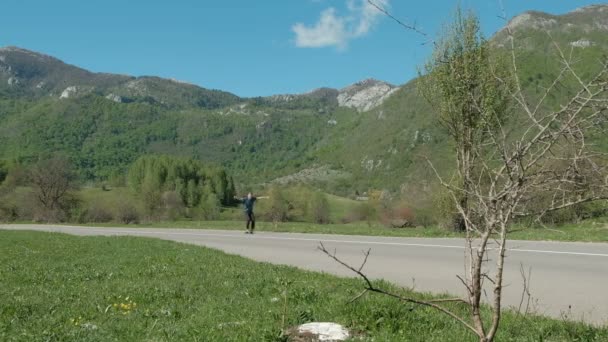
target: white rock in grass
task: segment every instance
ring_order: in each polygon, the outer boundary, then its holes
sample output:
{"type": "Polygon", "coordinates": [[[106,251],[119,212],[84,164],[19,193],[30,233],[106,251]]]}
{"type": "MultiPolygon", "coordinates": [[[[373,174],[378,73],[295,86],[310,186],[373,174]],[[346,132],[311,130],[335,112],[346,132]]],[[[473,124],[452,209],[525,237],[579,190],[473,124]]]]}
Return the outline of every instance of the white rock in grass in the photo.
{"type": "Polygon", "coordinates": [[[94,324],[87,322],[83,324],[82,323],[82,328],[88,330],[97,330],[98,328],[98,326],[94,324]]]}
{"type": "Polygon", "coordinates": [[[224,327],[229,327],[240,326],[245,324],[246,323],[242,321],[239,321],[235,322],[229,322],[221,323],[217,326],[221,329],[226,328],[224,327]]]}
{"type": "Polygon", "coordinates": [[[335,323],[321,322],[314,322],[301,325],[297,327],[297,331],[300,335],[304,335],[313,336],[319,341],[343,341],[349,338],[350,334],[348,330],[341,325],[335,323]]]}

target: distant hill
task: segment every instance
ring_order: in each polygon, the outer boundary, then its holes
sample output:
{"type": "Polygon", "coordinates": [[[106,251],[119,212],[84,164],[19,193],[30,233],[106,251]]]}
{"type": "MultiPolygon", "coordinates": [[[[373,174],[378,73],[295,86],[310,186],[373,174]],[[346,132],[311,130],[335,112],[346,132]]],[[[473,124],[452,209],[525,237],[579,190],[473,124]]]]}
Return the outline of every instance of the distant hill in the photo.
{"type": "MultiPolygon", "coordinates": [[[[60,152],[72,157],[84,179],[104,179],[123,171],[127,165],[141,155],[150,153],[192,156],[206,161],[225,165],[242,185],[273,181],[314,181],[317,174],[321,184],[336,191],[365,191],[370,188],[410,191],[412,185],[424,188],[432,177],[421,156],[426,156],[435,161],[441,170],[449,171],[452,165],[449,140],[437,123],[436,115],[418,94],[415,79],[400,87],[372,79],[362,81],[342,89],[321,88],[305,93],[252,98],[242,98],[230,93],[157,77],[138,77],[90,72],[46,55],[14,47],[0,48],[0,159],[34,160],[42,154],[60,152]]],[[[514,31],[520,75],[525,89],[532,97],[539,95],[557,73],[561,64],[555,57],[553,42],[573,56],[574,66],[584,75],[591,74],[608,55],[608,4],[582,8],[561,16],[537,12],[526,12],[512,19],[508,25],[514,31]]],[[[499,52],[507,52],[508,37],[504,28],[490,39],[499,52]]],[[[553,106],[559,102],[559,92],[546,105],[553,106]]],[[[570,84],[560,84],[562,94],[568,93],[570,84]]]]}
{"type": "Polygon", "coordinates": [[[182,82],[154,77],[139,77],[102,73],[94,73],[65,63],[53,57],[16,47],[0,48],[0,94],[11,97],[23,97],[30,98],[53,97],[63,99],[78,97],[93,94],[106,97],[116,102],[146,102],[173,108],[193,107],[208,108],[219,108],[239,102],[239,97],[231,93],[215,90],[210,90],[182,82]]]}

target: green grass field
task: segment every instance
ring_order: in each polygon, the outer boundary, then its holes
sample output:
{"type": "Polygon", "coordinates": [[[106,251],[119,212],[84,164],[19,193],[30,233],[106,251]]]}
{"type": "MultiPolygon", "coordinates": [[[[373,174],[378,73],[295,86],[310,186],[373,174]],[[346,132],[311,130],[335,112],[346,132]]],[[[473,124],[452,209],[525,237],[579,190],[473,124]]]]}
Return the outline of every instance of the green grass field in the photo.
{"type": "MultiPolygon", "coordinates": [[[[263,263],[259,263],[210,249],[160,240],[128,237],[77,237],[55,233],[0,231],[0,341],[281,341],[280,332],[283,328],[311,321],[331,321],[340,323],[359,333],[363,341],[474,341],[474,337],[449,318],[432,310],[405,305],[384,297],[368,296],[352,304],[345,303],[361,289],[360,281],[263,263]]],[[[532,316],[523,317],[507,311],[497,341],[608,341],[608,329],[532,316]]],[[[465,308],[451,307],[462,314],[465,308]]],[[[396,291],[408,291],[384,284],[396,291]]]]}

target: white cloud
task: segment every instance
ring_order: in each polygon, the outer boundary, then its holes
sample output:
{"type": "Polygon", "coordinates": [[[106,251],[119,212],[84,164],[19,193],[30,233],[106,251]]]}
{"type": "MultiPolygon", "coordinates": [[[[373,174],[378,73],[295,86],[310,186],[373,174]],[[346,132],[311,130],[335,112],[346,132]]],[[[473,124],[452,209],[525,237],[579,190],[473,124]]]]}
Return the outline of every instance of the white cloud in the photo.
{"type": "MultiPolygon", "coordinates": [[[[322,12],[318,21],[313,26],[308,26],[302,23],[297,23],[291,27],[296,36],[295,43],[297,47],[308,48],[316,48],[333,46],[339,49],[345,49],[348,45],[349,41],[366,35],[374,26],[383,14],[366,0],[347,0],[347,14],[341,16],[336,14],[335,8],[328,8],[322,12]]],[[[375,3],[385,9],[389,4],[389,0],[376,0],[375,3]]]]}
{"type": "Polygon", "coordinates": [[[319,20],[313,27],[308,27],[301,23],[295,24],[292,28],[296,35],[296,46],[301,47],[309,47],[314,48],[330,46],[336,46],[340,48],[344,48],[348,39],[348,33],[345,24],[345,19],[335,15],[335,8],[329,8],[322,12],[319,20]]]}

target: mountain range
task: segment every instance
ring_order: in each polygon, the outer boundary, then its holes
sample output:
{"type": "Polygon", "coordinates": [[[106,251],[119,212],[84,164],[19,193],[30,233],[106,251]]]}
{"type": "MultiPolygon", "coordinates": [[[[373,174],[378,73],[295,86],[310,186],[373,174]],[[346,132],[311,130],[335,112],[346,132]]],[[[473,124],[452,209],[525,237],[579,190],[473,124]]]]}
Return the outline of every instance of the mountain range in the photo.
{"type": "MultiPolygon", "coordinates": [[[[417,180],[429,178],[428,171],[420,162],[420,155],[431,156],[440,168],[448,170],[450,163],[450,147],[445,134],[437,124],[436,115],[418,94],[415,79],[399,87],[373,78],[339,89],[321,88],[302,94],[285,94],[266,97],[245,98],[220,90],[207,89],[180,81],[150,76],[133,76],[91,72],[44,54],[17,47],[0,47],[0,159],[14,159],[26,162],[45,154],[59,152],[71,157],[84,179],[106,179],[120,175],[133,160],[144,154],[169,154],[187,156],[224,165],[236,176],[237,183],[245,185],[275,181],[305,181],[318,183],[340,192],[373,188],[408,191],[417,180]]],[[[608,54],[608,5],[593,5],[559,16],[531,11],[514,17],[508,24],[515,37],[520,76],[525,89],[534,98],[557,72],[559,65],[554,49],[555,44],[572,52],[577,61],[576,66],[583,75],[590,74],[608,54]]],[[[489,39],[497,49],[508,48],[507,30],[503,29],[489,39]]],[[[558,103],[556,96],[548,105],[558,103]]]]}
{"type": "MultiPolygon", "coordinates": [[[[169,108],[192,108],[215,109],[246,102],[250,100],[224,91],[207,89],[182,81],[151,76],[138,77],[105,73],[94,73],[69,64],[50,56],[17,47],[0,47],[0,90],[5,96],[34,98],[51,97],[62,99],[83,97],[89,94],[96,94],[118,103],[141,102],[160,105],[169,108]]],[[[377,106],[399,87],[373,79],[368,79],[342,89],[320,88],[304,94],[283,94],[257,99],[271,105],[284,105],[291,102],[297,103],[287,107],[302,106],[301,102],[311,101],[323,103],[329,106],[351,107],[361,111],[371,109],[377,106]]]]}

